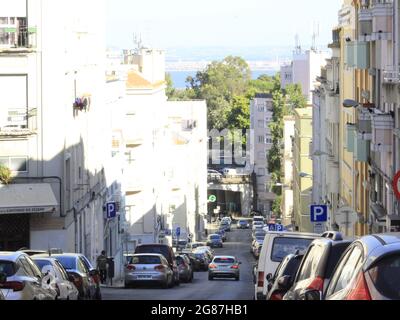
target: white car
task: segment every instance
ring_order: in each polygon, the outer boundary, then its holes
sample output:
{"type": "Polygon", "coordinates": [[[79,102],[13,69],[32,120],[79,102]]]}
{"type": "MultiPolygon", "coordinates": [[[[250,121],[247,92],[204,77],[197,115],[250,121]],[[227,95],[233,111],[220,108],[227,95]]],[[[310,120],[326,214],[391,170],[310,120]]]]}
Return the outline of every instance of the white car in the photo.
{"type": "Polygon", "coordinates": [[[49,279],[49,285],[53,287],[53,289],[57,291],[57,299],[64,300],[78,300],[79,292],[75,285],[69,280],[70,278],[64,268],[59,261],[54,258],[36,257],[33,256],[32,259],[35,263],[46,276],[44,277],[49,279]]]}
{"type": "Polygon", "coordinates": [[[268,292],[268,280],[275,274],[276,270],[279,265],[287,255],[305,251],[314,239],[321,237],[321,235],[316,234],[292,232],[267,232],[265,236],[259,257],[258,265],[255,277],[255,300],[265,300],[268,292]]]}
{"type": "Polygon", "coordinates": [[[46,284],[46,279],[37,266],[28,255],[22,252],[0,252],[0,273],[5,279],[1,285],[0,283],[0,289],[6,300],[55,300],[57,296],[57,292],[46,284]]]}
{"type": "Polygon", "coordinates": [[[252,229],[253,231],[258,230],[263,230],[264,226],[264,223],[260,221],[255,221],[254,223],[253,221],[252,229]]]}

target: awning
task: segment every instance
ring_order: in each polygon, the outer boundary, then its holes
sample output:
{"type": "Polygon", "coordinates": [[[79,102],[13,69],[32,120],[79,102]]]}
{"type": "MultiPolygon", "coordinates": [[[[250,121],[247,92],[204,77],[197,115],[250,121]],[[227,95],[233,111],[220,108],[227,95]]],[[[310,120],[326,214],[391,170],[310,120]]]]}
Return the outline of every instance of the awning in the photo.
{"type": "Polygon", "coordinates": [[[57,201],[53,191],[51,185],[46,183],[40,183],[38,184],[16,184],[4,185],[0,184],[0,214],[24,214],[47,213],[51,213],[55,212],[58,206],[58,201],[57,201]]]}
{"type": "Polygon", "coordinates": [[[373,215],[376,220],[377,221],[381,222],[385,222],[386,220],[386,212],[385,208],[381,205],[376,203],[372,203],[370,206],[372,215],[373,215]]]}

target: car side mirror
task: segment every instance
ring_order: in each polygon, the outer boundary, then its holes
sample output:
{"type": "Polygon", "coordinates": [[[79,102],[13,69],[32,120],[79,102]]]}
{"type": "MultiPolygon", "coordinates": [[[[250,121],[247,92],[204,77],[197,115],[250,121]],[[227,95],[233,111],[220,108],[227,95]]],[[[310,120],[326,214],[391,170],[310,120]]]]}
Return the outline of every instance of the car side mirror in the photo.
{"type": "Polygon", "coordinates": [[[290,286],[291,276],[285,275],[287,276],[283,276],[278,279],[278,285],[280,289],[284,289],[285,290],[289,288],[290,286]]]}
{"type": "Polygon", "coordinates": [[[272,279],[273,276],[270,272],[268,275],[267,273],[266,280],[269,281],[272,279]]]}
{"type": "Polygon", "coordinates": [[[304,294],[303,300],[315,301],[319,301],[322,300],[322,293],[318,290],[307,290],[304,294]]]}
{"type": "Polygon", "coordinates": [[[3,284],[7,282],[7,274],[4,273],[0,273],[0,284],[3,284]]]}

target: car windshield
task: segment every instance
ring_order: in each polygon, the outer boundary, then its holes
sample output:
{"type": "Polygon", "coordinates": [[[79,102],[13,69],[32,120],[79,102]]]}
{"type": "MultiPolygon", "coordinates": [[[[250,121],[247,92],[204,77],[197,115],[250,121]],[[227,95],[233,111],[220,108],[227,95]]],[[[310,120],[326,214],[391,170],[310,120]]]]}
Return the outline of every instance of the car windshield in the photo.
{"type": "Polygon", "coordinates": [[[192,243],[192,248],[197,248],[203,246],[203,244],[201,243],[194,243],[193,245],[192,243]]]}
{"type": "Polygon", "coordinates": [[[132,256],[131,264],[161,264],[161,260],[160,257],[154,256],[134,256],[133,258],[132,256]]]}
{"type": "Polygon", "coordinates": [[[238,222],[241,224],[247,224],[247,221],[241,220],[243,221],[238,222]]]}
{"type": "Polygon", "coordinates": [[[61,263],[64,268],[64,269],[69,270],[76,269],[76,259],[75,257],[63,256],[56,256],[55,258],[61,263]]]}
{"type": "Polygon", "coordinates": [[[290,254],[294,254],[298,251],[302,252],[306,250],[313,240],[314,239],[295,238],[281,237],[277,237],[274,241],[271,256],[271,260],[275,262],[281,262],[286,256],[290,254]]]}
{"type": "Polygon", "coordinates": [[[210,236],[210,239],[213,240],[219,240],[220,238],[220,236],[218,235],[214,235],[210,236]]]}
{"type": "Polygon", "coordinates": [[[262,225],[265,224],[261,221],[255,221],[254,220],[253,225],[262,225]]]}
{"type": "Polygon", "coordinates": [[[215,258],[213,262],[219,264],[231,264],[235,263],[235,259],[231,258],[227,258],[221,257],[223,258],[215,258]]]}
{"type": "Polygon", "coordinates": [[[13,276],[16,272],[16,266],[13,262],[9,261],[0,261],[0,273],[6,274],[7,276],[8,277],[13,276]]]}
{"type": "Polygon", "coordinates": [[[400,255],[396,254],[385,258],[377,262],[375,266],[368,271],[369,274],[377,290],[384,296],[390,299],[395,300],[400,300],[400,276],[399,278],[400,270],[400,255]]]}
{"type": "Polygon", "coordinates": [[[264,236],[256,236],[256,240],[259,241],[264,241],[264,236]]]}

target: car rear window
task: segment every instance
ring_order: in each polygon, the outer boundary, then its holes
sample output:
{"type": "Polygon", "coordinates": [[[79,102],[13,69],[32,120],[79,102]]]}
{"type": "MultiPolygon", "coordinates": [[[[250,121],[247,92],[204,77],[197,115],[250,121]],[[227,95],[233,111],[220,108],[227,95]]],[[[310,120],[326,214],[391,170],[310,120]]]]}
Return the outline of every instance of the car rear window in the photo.
{"type": "Polygon", "coordinates": [[[375,266],[368,271],[369,274],[377,290],[384,296],[390,299],[395,300],[400,300],[400,276],[399,278],[400,270],[400,254],[396,254],[385,258],[377,262],[375,266]]]}
{"type": "Polygon", "coordinates": [[[169,251],[167,246],[159,246],[153,245],[155,246],[140,246],[136,248],[135,253],[135,254],[146,253],[162,254],[169,262],[170,263],[172,263],[172,257],[170,257],[169,251]]]}
{"type": "Polygon", "coordinates": [[[294,254],[298,251],[301,252],[305,251],[314,239],[295,238],[281,237],[276,237],[274,241],[271,254],[271,260],[275,262],[281,262],[286,256],[290,254],[294,254]]]}
{"type": "Polygon", "coordinates": [[[75,257],[61,256],[55,256],[55,257],[62,265],[66,270],[69,270],[76,269],[76,259],[75,257]]]}
{"type": "Polygon", "coordinates": [[[160,257],[154,256],[134,256],[133,258],[132,256],[131,264],[161,264],[161,260],[160,257]]]}
{"type": "Polygon", "coordinates": [[[215,258],[214,261],[214,263],[223,264],[230,264],[235,263],[235,259],[231,258],[215,258]]]}
{"type": "Polygon", "coordinates": [[[9,261],[0,261],[0,273],[3,273],[7,275],[7,277],[13,276],[17,271],[17,267],[16,266],[13,262],[9,261]]]}

